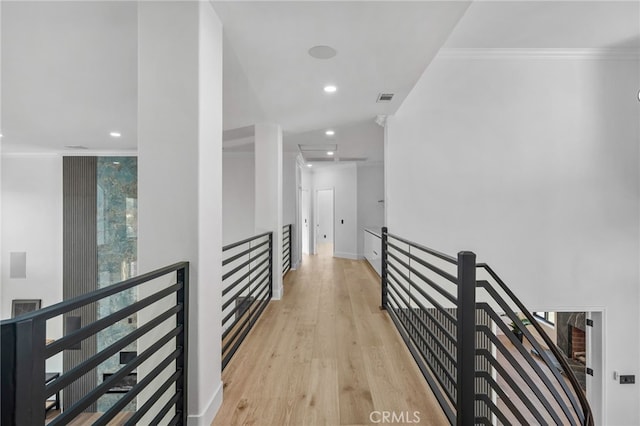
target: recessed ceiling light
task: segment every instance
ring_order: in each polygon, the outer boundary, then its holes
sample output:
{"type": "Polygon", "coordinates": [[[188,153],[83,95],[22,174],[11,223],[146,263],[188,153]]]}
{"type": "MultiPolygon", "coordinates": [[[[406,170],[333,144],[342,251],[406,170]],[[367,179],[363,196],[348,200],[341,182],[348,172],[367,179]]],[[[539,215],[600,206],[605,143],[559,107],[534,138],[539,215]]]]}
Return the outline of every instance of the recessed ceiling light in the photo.
{"type": "Polygon", "coordinates": [[[335,93],[337,91],[337,87],[334,85],[327,85],[324,87],[324,91],[327,93],[335,93]]]}
{"type": "Polygon", "coordinates": [[[335,131],[333,130],[326,130],[325,133],[326,136],[333,136],[335,135],[335,131]]]}
{"type": "Polygon", "coordinates": [[[121,133],[117,132],[113,131],[115,132],[110,132],[110,136],[116,138],[121,137],[121,133]]]}
{"type": "Polygon", "coordinates": [[[118,161],[113,161],[113,164],[116,165],[120,165],[120,162],[118,161]]]}
{"type": "Polygon", "coordinates": [[[3,136],[0,132],[0,138],[4,137],[3,136]]]}
{"type": "Polygon", "coordinates": [[[313,47],[308,50],[309,55],[315,58],[320,59],[328,59],[332,58],[337,55],[337,51],[333,48],[329,46],[319,45],[313,47]]]}
{"type": "Polygon", "coordinates": [[[86,146],[78,145],[66,145],[65,148],[77,150],[87,150],[88,148],[86,146]]]}
{"type": "Polygon", "coordinates": [[[305,165],[308,167],[312,167],[314,165],[310,164],[305,165]]]}
{"type": "Polygon", "coordinates": [[[334,155],[334,152],[333,151],[329,151],[328,150],[327,155],[332,156],[334,155]]]}

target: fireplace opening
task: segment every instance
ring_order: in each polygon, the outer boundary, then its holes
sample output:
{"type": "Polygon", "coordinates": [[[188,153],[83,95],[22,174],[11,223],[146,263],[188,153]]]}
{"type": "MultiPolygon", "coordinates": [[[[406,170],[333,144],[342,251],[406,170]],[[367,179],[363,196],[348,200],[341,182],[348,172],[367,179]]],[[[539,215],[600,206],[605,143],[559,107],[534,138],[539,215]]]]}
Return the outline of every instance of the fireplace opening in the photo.
{"type": "Polygon", "coordinates": [[[586,335],[585,331],[571,325],[569,325],[568,341],[569,345],[569,354],[571,358],[579,362],[584,365],[586,365],[586,335]]]}

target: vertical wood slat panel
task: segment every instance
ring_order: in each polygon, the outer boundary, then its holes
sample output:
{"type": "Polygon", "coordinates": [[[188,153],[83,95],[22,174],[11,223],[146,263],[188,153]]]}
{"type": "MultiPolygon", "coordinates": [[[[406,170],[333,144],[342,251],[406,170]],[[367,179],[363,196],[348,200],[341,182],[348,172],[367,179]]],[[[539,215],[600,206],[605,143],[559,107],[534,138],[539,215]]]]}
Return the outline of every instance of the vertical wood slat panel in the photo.
{"type": "MultiPolygon", "coordinates": [[[[63,299],[67,300],[76,296],[97,290],[97,157],[63,157],[63,299]]],[[[63,408],[67,408],[97,386],[97,376],[95,371],[91,371],[64,390],[63,397],[63,408]]],[[[96,335],[83,341],[79,350],[64,350],[63,355],[63,370],[67,371],[96,353],[96,335]]],[[[66,327],[66,316],[81,316],[81,327],[97,320],[97,308],[95,304],[90,304],[66,314],[64,321],[66,327]]],[[[95,403],[85,411],[95,412],[95,403]]]]}

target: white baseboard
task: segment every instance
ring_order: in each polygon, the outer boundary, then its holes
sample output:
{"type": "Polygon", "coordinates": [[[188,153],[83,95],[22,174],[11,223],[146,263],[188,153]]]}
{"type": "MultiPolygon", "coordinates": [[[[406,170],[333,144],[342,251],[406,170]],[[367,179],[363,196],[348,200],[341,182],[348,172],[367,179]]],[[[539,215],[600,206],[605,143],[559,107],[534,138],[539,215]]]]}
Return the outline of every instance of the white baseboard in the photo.
{"type": "Polygon", "coordinates": [[[210,426],[223,402],[223,384],[224,383],[220,382],[216,390],[207,407],[203,413],[196,415],[190,414],[188,417],[188,426],[210,426]]]}
{"type": "Polygon", "coordinates": [[[358,260],[359,258],[357,254],[349,253],[334,252],[334,257],[347,259],[354,260],[358,260]]]}
{"type": "Polygon", "coordinates": [[[282,287],[278,287],[280,288],[273,288],[272,299],[270,300],[281,300],[283,291],[282,287]]]}

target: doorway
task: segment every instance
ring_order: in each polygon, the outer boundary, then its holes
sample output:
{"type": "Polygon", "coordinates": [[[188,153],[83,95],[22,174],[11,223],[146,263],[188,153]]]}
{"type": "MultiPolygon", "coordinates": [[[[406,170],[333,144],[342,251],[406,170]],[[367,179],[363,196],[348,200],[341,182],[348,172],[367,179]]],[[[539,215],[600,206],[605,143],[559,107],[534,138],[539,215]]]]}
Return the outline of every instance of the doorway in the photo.
{"type": "Polygon", "coordinates": [[[333,256],[334,250],[334,189],[327,189],[317,190],[316,195],[316,213],[316,233],[315,237],[316,247],[315,253],[322,256],[333,256]]]}
{"type": "Polygon", "coordinates": [[[310,197],[309,190],[304,189],[300,189],[301,210],[301,215],[300,222],[302,230],[301,234],[302,248],[302,253],[308,255],[310,251],[310,197]]]}

